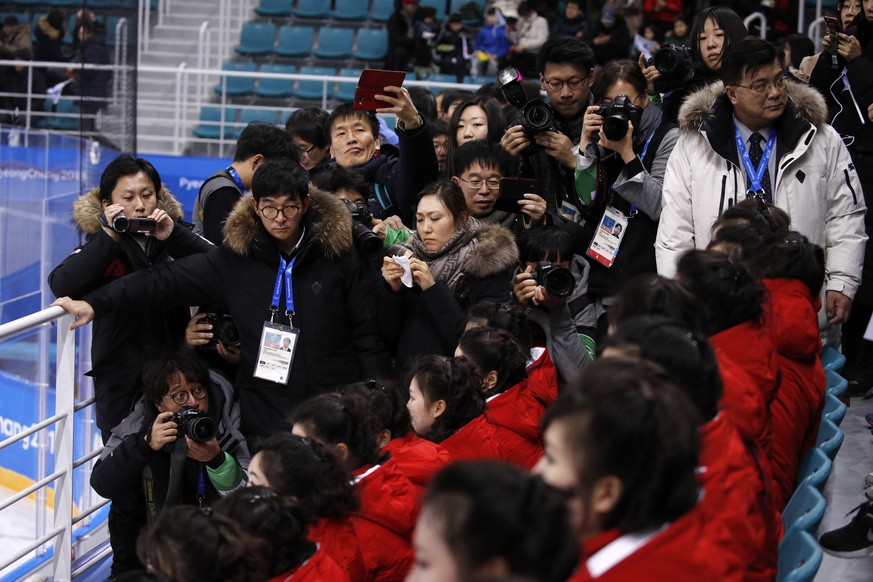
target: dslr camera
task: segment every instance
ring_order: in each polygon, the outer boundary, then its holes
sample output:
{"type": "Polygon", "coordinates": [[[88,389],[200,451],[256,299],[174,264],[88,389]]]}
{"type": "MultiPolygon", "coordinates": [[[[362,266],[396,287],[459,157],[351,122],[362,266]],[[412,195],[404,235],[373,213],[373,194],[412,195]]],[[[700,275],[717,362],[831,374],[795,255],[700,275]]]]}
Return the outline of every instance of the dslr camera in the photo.
{"type": "Polygon", "coordinates": [[[641,115],[640,111],[631,101],[626,95],[620,95],[614,101],[601,103],[598,107],[597,114],[603,117],[602,131],[607,138],[612,141],[621,141],[626,135],[629,128],[628,121],[632,122],[635,128],[639,128],[641,115]]]}
{"type": "Polygon", "coordinates": [[[570,296],[575,288],[575,278],[569,269],[552,263],[547,261],[541,261],[531,273],[531,277],[538,285],[542,285],[551,297],[565,298],[570,296]]]}
{"type": "Polygon", "coordinates": [[[195,441],[203,443],[207,442],[215,438],[217,431],[217,423],[205,413],[189,406],[183,406],[167,420],[176,423],[181,434],[185,435],[195,441]]]}
{"type": "Polygon", "coordinates": [[[497,81],[500,86],[507,101],[520,110],[520,124],[528,137],[532,137],[542,132],[548,131],[559,132],[555,119],[555,114],[553,110],[546,102],[539,98],[528,100],[524,91],[522,75],[515,67],[510,66],[503,69],[497,74],[497,81]]]}
{"type": "Polygon", "coordinates": [[[207,310],[200,322],[204,323],[212,324],[213,336],[207,345],[209,347],[213,347],[217,345],[219,341],[227,347],[240,347],[241,341],[237,327],[231,315],[217,310],[207,310]]]}
{"type": "Polygon", "coordinates": [[[353,220],[352,231],[354,243],[359,252],[368,257],[376,256],[382,252],[382,240],[372,230],[373,222],[372,215],[367,208],[359,206],[350,201],[344,200],[346,206],[350,212],[353,220]]]}
{"type": "Polygon", "coordinates": [[[664,93],[676,90],[686,86],[692,81],[695,75],[694,59],[690,47],[683,45],[668,44],[663,46],[651,57],[645,61],[645,67],[654,66],[662,76],[654,81],[655,90],[660,93],[664,93]]]}
{"type": "Polygon", "coordinates": [[[156,223],[154,219],[148,218],[138,218],[140,217],[129,218],[121,214],[114,217],[111,228],[117,232],[122,233],[138,234],[153,233],[156,229],[156,223]]]}

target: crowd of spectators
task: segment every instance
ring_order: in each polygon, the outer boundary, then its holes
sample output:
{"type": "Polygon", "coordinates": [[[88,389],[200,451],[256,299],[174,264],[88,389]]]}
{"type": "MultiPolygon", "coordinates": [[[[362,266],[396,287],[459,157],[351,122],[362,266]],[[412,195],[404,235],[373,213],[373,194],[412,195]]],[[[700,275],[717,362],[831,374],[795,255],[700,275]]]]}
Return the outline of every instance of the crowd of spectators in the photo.
{"type": "MultiPolygon", "coordinates": [[[[193,233],[150,162],[124,154],[108,165],[98,186],[75,203],[74,216],[87,241],[50,274],[49,284],[78,327],[95,321],[93,354],[98,421],[107,445],[92,474],[92,487],[112,499],[113,574],[179,580],[555,580],[774,580],[784,508],[796,485],[798,461],[814,446],[825,398],[822,340],[843,342],[855,389],[870,387],[868,347],[859,332],[870,318],[866,222],[866,128],[873,118],[867,46],[873,11],[840,2],[846,25],[803,63],[803,44],[783,39],[790,50],[749,35],[738,13],[721,5],[682,18],[696,5],[649,0],[597,6],[597,19],[589,20],[591,6],[569,2],[549,33],[550,4],[498,2],[485,13],[484,34],[468,45],[461,15],[434,29],[413,1],[401,2],[389,26],[394,67],[416,67],[427,58],[462,75],[453,46],[499,80],[473,93],[385,87],[376,112],[342,104],[330,112],[313,108],[296,111],[285,129],[255,122],[242,131],[233,161],[206,181],[197,198],[193,233]],[[654,61],[630,52],[630,30],[657,44],[654,61]],[[658,63],[659,49],[685,65],[679,74],[658,63]],[[376,113],[396,115],[395,132],[380,124],[376,113]],[[420,48],[433,35],[435,53],[420,48]]],[[[848,526],[821,538],[828,552],[869,552],[873,502],[862,505],[848,526]]]]}

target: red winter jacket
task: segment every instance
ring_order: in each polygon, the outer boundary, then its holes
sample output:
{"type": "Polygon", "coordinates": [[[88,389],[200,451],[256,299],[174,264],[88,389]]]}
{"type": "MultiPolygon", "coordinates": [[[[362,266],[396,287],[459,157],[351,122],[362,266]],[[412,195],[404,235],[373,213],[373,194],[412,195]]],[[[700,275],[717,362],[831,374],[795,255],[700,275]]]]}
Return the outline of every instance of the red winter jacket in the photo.
{"type": "Polygon", "coordinates": [[[647,21],[652,22],[671,22],[681,15],[684,9],[682,0],[665,0],[663,9],[656,9],[659,0],[645,0],[644,5],[644,11],[647,21]]]}
{"type": "Polygon", "coordinates": [[[750,375],[728,355],[724,349],[715,348],[715,352],[723,385],[723,393],[719,403],[719,408],[728,418],[739,434],[743,441],[765,452],[769,459],[770,453],[770,431],[768,423],[768,409],[761,393],[755,385],[750,375]]]}
{"type": "Polygon", "coordinates": [[[488,422],[484,415],[480,415],[449,437],[440,443],[446,450],[454,461],[462,461],[492,459],[504,459],[504,454],[501,448],[496,427],[488,422]]]}
{"type": "Polygon", "coordinates": [[[767,307],[767,328],[776,347],[782,371],[782,383],[771,408],[771,417],[774,479],[779,486],[777,493],[778,506],[783,509],[794,489],[800,457],[815,444],[826,392],[826,379],[820,359],[821,345],[817,316],[818,298],[813,298],[807,287],[801,281],[786,279],[764,279],[764,283],[770,292],[770,300],[767,307]]]}
{"type": "Polygon", "coordinates": [[[703,541],[706,552],[721,556],[725,570],[716,578],[722,581],[754,579],[771,580],[775,577],[777,549],[781,530],[774,531],[781,519],[774,507],[766,486],[766,481],[755,459],[726,416],[720,414],[700,428],[699,475],[704,494],[697,508],[703,515],[703,541]]]}
{"type": "Polygon", "coordinates": [[[703,557],[695,550],[701,537],[703,526],[702,517],[697,511],[693,510],[657,531],[648,535],[634,534],[623,536],[616,530],[608,530],[585,541],[582,545],[582,561],[576,571],[567,582],[624,582],[633,581],[660,582],[699,582],[703,580],[718,580],[717,572],[723,569],[718,563],[721,558],[717,554],[703,557]]]}
{"type": "Polygon", "coordinates": [[[775,347],[767,329],[758,323],[749,321],[732,327],[709,337],[712,346],[722,350],[749,374],[763,397],[768,407],[775,397],[781,380],[781,372],[775,347]]]}
{"type": "Polygon", "coordinates": [[[269,582],[349,582],[349,577],[326,552],[319,547],[313,556],[303,564],[293,570],[270,579],[269,582]]]}
{"type": "MultiPolygon", "coordinates": [[[[369,580],[373,579],[368,571],[359,545],[358,536],[352,522],[352,517],[344,518],[322,518],[309,526],[308,535],[309,539],[318,543],[320,548],[345,572],[351,582],[369,580]]],[[[385,533],[391,535],[389,531],[385,533]]]]}
{"type": "Polygon", "coordinates": [[[420,437],[411,432],[404,436],[392,439],[382,448],[383,452],[389,452],[398,469],[416,486],[418,498],[424,491],[436,473],[452,461],[451,457],[444,447],[420,437]]]}
{"type": "MultiPolygon", "coordinates": [[[[528,378],[527,379],[528,389],[532,397],[542,404],[544,408],[553,402],[558,397],[558,380],[557,371],[548,351],[542,347],[543,351],[538,358],[527,367],[528,378]]],[[[538,423],[533,432],[526,435],[532,438],[539,438],[539,428],[538,423]]]]}
{"type": "Polygon", "coordinates": [[[390,458],[380,464],[363,466],[353,471],[353,477],[360,503],[359,517],[373,522],[394,532],[403,539],[410,541],[420,507],[417,490],[410,481],[400,470],[395,460],[390,458]]]}

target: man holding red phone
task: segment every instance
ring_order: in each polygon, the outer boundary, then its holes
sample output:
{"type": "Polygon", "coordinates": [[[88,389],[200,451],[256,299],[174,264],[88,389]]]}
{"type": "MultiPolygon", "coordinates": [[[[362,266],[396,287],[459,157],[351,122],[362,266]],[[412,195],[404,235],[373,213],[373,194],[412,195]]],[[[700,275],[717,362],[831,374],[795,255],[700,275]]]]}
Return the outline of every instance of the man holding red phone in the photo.
{"type": "Polygon", "coordinates": [[[384,102],[385,106],[372,111],[356,110],[351,103],[341,104],[331,113],[326,122],[335,166],[353,170],[364,178],[370,187],[369,208],[373,215],[383,219],[396,213],[407,226],[411,224],[416,195],[426,185],[438,177],[438,166],[432,138],[426,120],[417,111],[406,88],[387,85],[382,93],[374,96],[376,100],[384,102]],[[397,148],[380,142],[378,120],[375,113],[394,114],[397,118],[396,131],[399,141],[397,148]]]}

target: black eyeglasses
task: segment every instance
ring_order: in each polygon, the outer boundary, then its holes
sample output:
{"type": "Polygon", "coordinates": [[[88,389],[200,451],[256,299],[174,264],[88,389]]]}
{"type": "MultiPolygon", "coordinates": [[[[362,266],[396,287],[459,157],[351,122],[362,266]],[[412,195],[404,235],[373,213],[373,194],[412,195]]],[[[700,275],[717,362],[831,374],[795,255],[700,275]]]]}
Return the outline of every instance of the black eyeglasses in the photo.
{"type": "Polygon", "coordinates": [[[500,183],[500,178],[491,178],[486,180],[478,179],[478,178],[470,180],[460,177],[460,179],[473,189],[477,190],[481,188],[483,184],[487,184],[487,189],[494,191],[499,189],[500,183]]]}
{"type": "Polygon", "coordinates": [[[162,398],[170,398],[177,404],[182,405],[187,402],[190,394],[196,399],[199,400],[203,399],[206,395],[206,388],[200,385],[194,385],[190,391],[182,391],[171,394],[162,395],[162,398]]]}
{"type": "Polygon", "coordinates": [[[749,86],[735,84],[734,86],[748,89],[757,94],[762,95],[769,91],[772,86],[781,91],[787,87],[787,80],[785,76],[781,76],[773,80],[761,80],[756,82],[749,86]]]}
{"type": "Polygon", "coordinates": [[[550,90],[557,91],[561,90],[565,84],[574,90],[581,88],[587,80],[587,78],[575,77],[568,80],[552,79],[545,80],[545,84],[550,90]]]}
{"type": "Polygon", "coordinates": [[[278,217],[280,210],[284,217],[289,219],[294,218],[298,215],[301,209],[301,206],[295,205],[288,205],[290,206],[285,206],[280,209],[272,206],[266,206],[259,209],[262,215],[266,218],[272,220],[278,217]]]}

